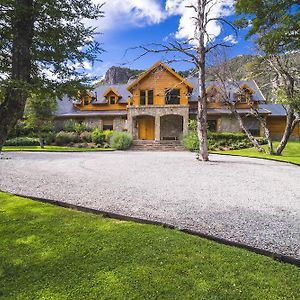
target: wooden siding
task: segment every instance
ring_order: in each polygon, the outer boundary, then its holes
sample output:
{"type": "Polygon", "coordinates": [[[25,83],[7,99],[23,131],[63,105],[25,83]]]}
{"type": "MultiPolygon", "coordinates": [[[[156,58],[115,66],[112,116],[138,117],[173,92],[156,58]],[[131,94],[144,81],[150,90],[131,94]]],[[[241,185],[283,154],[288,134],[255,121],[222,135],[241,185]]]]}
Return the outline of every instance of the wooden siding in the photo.
{"type": "Polygon", "coordinates": [[[165,69],[158,69],[149,74],[145,77],[132,89],[133,97],[132,105],[136,106],[140,106],[140,90],[154,90],[154,102],[153,100],[154,105],[165,105],[165,95],[166,89],[180,89],[180,105],[188,105],[188,87],[176,77],[165,69]]]}
{"type": "MultiPolygon", "coordinates": [[[[273,117],[271,116],[267,118],[267,124],[269,129],[272,136],[281,136],[283,133],[285,129],[286,123],[286,117],[273,117]]],[[[293,137],[299,137],[300,139],[300,124],[298,123],[295,128],[292,134],[293,137]]]]}
{"type": "MultiPolygon", "coordinates": [[[[220,102],[208,102],[207,105],[208,108],[211,109],[215,108],[216,109],[225,108],[227,107],[220,102]]],[[[250,107],[248,103],[238,103],[236,106],[237,109],[249,109],[250,107]]],[[[189,102],[190,108],[195,109],[197,109],[198,105],[198,103],[196,102],[189,102]]],[[[255,104],[256,108],[258,105],[259,104],[255,104]]]]}

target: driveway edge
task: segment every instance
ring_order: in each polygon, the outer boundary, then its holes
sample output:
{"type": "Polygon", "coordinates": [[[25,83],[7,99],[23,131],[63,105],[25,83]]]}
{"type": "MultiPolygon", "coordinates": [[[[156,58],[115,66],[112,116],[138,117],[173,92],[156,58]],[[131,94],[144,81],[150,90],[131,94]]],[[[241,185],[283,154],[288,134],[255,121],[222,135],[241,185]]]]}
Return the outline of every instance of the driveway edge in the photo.
{"type": "MultiPolygon", "coordinates": [[[[225,245],[231,246],[242,249],[247,250],[254,253],[268,257],[280,262],[287,263],[300,267],[300,259],[298,259],[288,256],[273,252],[263,249],[251,246],[243,243],[231,241],[226,239],[207,234],[201,232],[188,229],[184,228],[180,228],[170,224],[158,221],[155,221],[141,218],[128,216],[116,213],[100,210],[89,208],[84,206],[76,205],[56,200],[52,200],[44,198],[27,196],[19,194],[9,193],[9,194],[28,199],[40,202],[58,206],[82,212],[90,213],[104,217],[124,221],[129,221],[138,223],[142,224],[155,225],[161,226],[165,228],[174,229],[192,235],[196,236],[225,245]]],[[[0,192],[8,193],[6,192],[0,190],[0,192]]]]}

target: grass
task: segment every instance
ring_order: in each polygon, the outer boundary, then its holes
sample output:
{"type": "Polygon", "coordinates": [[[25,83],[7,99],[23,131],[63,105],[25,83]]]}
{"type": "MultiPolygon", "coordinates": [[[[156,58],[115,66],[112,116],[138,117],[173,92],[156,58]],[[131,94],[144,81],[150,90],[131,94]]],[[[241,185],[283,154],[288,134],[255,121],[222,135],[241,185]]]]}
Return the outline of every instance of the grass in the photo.
{"type": "Polygon", "coordinates": [[[4,146],[2,151],[28,151],[47,152],[88,152],[107,151],[111,151],[114,149],[108,148],[79,148],[73,147],[53,146],[44,146],[46,147],[42,148],[39,146],[4,146]]]}
{"type": "MultiPolygon", "coordinates": [[[[251,148],[238,150],[222,151],[213,151],[212,153],[226,154],[242,156],[253,157],[259,158],[270,159],[286,162],[288,162],[300,165],[300,142],[289,142],[286,147],[282,154],[283,155],[271,155],[263,153],[260,153],[255,150],[255,148],[251,148]]],[[[278,142],[274,142],[274,147],[278,146],[278,142]]]]}
{"type": "Polygon", "coordinates": [[[177,231],[157,226],[118,221],[62,208],[21,198],[0,192],[0,299],[7,299],[166,299],[273,299],[299,299],[300,281],[300,269],[294,266],[277,262],[269,258],[240,249],[222,245],[177,231]]]}

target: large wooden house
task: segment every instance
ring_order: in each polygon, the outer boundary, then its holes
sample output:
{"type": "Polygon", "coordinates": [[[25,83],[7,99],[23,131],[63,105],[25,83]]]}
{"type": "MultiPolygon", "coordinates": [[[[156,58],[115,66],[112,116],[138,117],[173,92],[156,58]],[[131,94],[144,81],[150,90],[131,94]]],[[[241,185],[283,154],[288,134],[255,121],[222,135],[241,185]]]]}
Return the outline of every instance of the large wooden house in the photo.
{"type": "MultiPolygon", "coordinates": [[[[136,79],[121,85],[102,85],[97,87],[86,96],[76,100],[66,97],[58,102],[58,108],[56,116],[56,126],[63,128],[65,121],[73,118],[79,122],[87,122],[92,127],[97,127],[104,130],[109,129],[119,131],[127,131],[137,140],[179,140],[188,129],[188,123],[190,119],[195,119],[197,114],[197,104],[199,89],[197,78],[185,79],[164,63],[158,62],[136,79]]],[[[246,126],[256,135],[262,135],[262,130],[256,118],[250,116],[249,100],[257,107],[259,113],[266,118],[273,137],[279,137],[284,130],[286,114],[283,105],[267,104],[263,95],[255,81],[240,81],[237,88],[236,84],[228,83],[226,88],[233,101],[236,101],[238,113],[244,117],[246,126]]],[[[207,82],[208,104],[208,128],[213,131],[224,132],[241,132],[240,127],[228,108],[221,102],[218,93],[218,84],[214,82],[207,82]]],[[[293,138],[300,139],[300,129],[298,125],[293,134],[293,138]]]]}

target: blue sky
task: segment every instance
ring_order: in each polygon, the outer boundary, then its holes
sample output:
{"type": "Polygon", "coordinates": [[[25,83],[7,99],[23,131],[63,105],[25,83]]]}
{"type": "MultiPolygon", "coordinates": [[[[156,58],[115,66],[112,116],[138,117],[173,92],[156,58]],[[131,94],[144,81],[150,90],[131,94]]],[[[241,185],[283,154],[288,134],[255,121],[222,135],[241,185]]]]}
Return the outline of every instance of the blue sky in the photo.
{"type": "MultiPolygon", "coordinates": [[[[97,26],[102,33],[96,39],[101,42],[106,52],[98,56],[103,62],[96,62],[88,71],[97,77],[102,77],[106,70],[113,65],[139,69],[145,69],[151,66],[155,62],[164,58],[161,54],[153,54],[145,56],[137,61],[133,61],[138,55],[137,50],[129,50],[125,56],[126,49],[155,42],[160,43],[164,43],[173,38],[188,38],[188,35],[194,30],[189,22],[189,9],[185,8],[186,3],[193,0],[110,0],[103,8],[106,17],[91,25],[97,26]]],[[[217,40],[223,40],[224,38],[233,37],[234,44],[228,52],[230,57],[242,54],[254,53],[255,49],[252,43],[244,40],[247,29],[240,30],[236,38],[232,29],[227,26],[220,27],[218,24],[212,24],[210,31],[215,35],[217,40]]],[[[234,14],[234,0],[216,0],[217,4],[214,12],[214,16],[223,16],[228,20],[233,21],[236,17],[234,14]]],[[[178,70],[187,70],[193,66],[186,63],[175,63],[171,66],[178,70]]],[[[101,0],[92,0],[100,4],[101,0]]]]}

